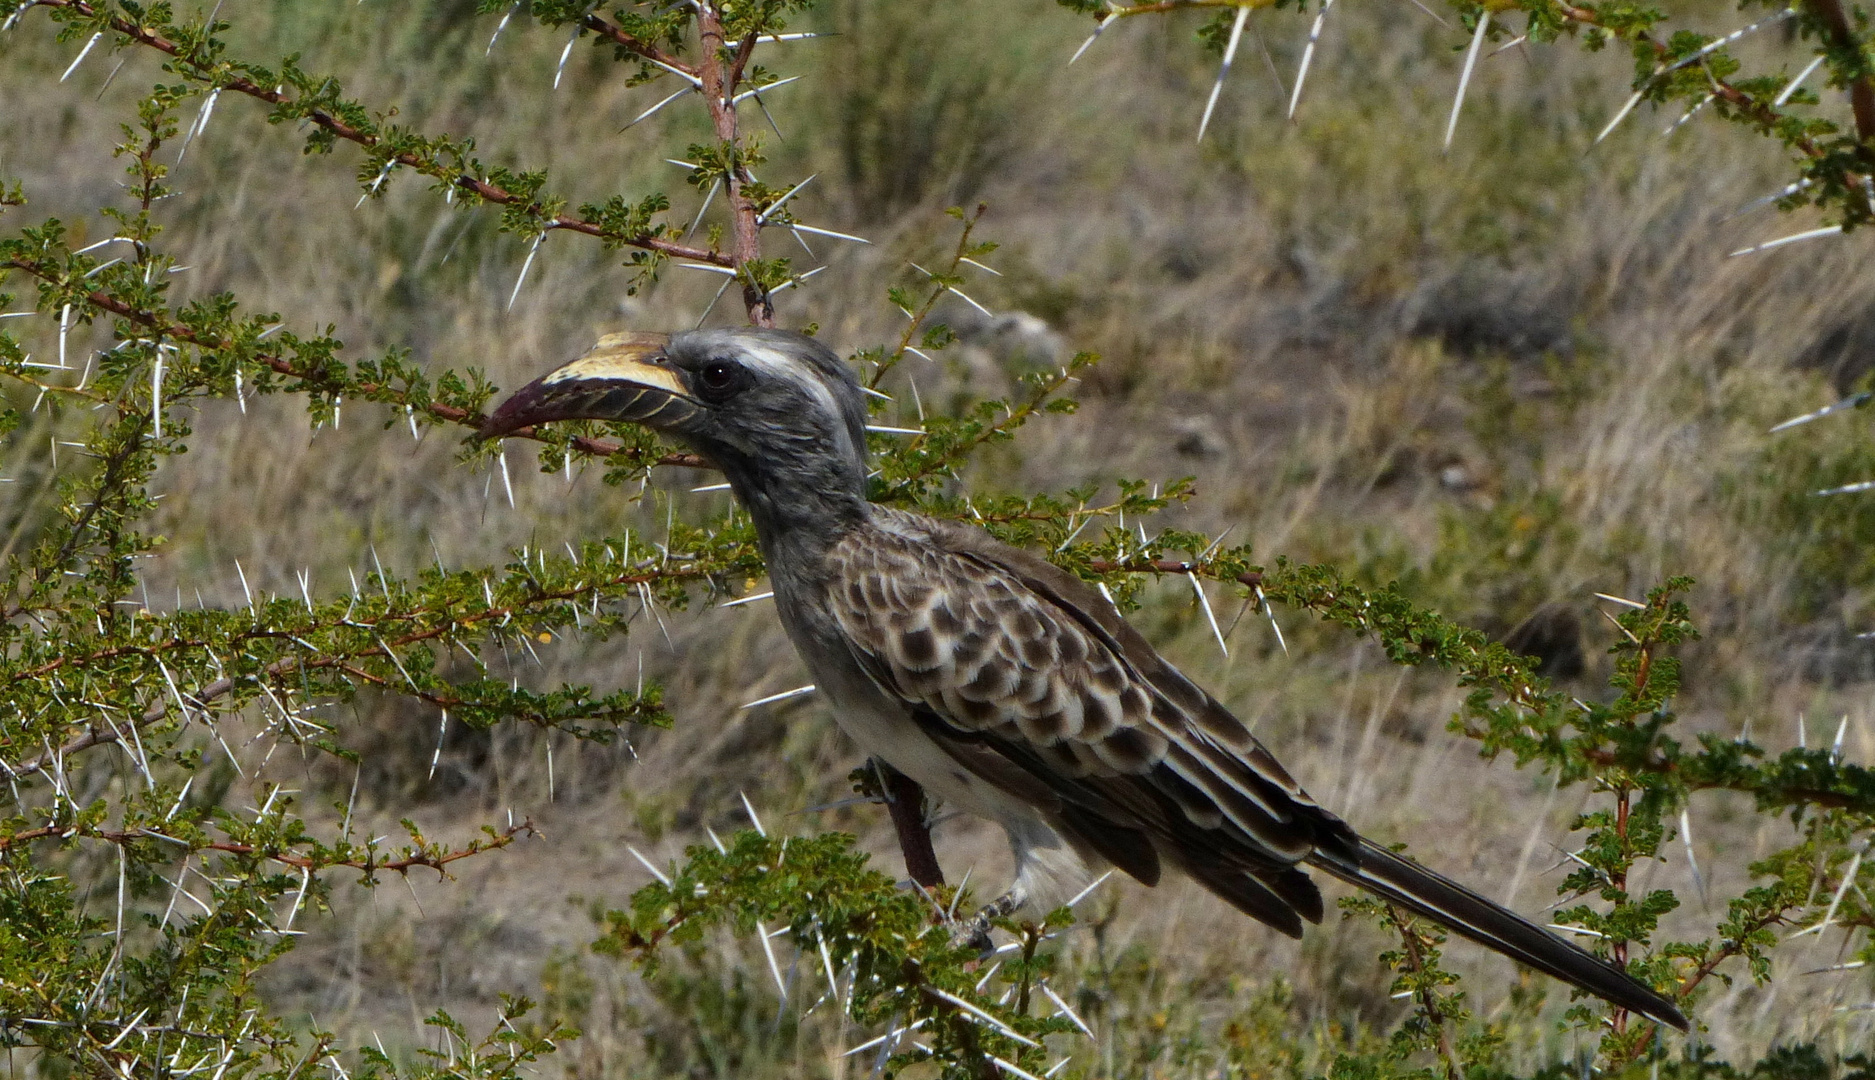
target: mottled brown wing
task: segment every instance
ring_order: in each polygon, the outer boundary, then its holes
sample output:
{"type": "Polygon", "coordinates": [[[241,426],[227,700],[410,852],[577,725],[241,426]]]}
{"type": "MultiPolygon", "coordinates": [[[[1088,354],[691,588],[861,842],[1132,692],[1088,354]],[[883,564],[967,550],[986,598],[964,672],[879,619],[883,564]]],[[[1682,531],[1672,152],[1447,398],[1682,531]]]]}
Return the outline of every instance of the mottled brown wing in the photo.
{"type": "Polygon", "coordinates": [[[1325,849],[1331,857],[1352,852],[1353,835],[1341,821],[1317,806],[1232,715],[1161,659],[1096,591],[1046,563],[973,530],[887,512],[879,528],[858,530],[829,555],[829,604],[868,672],[909,707],[934,737],[989,749],[1045,783],[1061,802],[1056,817],[1081,840],[1142,880],[1157,879],[1157,859],[1142,856],[1136,837],[1248,913],[1294,935],[1302,917],[1320,920],[1320,894],[1294,864],[1325,849]]]}

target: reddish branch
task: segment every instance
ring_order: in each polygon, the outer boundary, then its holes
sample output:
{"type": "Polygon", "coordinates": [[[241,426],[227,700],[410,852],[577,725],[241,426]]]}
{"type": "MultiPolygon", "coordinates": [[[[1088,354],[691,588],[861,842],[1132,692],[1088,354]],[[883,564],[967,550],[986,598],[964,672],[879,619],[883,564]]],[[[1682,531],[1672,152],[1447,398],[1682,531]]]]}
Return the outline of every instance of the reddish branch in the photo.
{"type": "Polygon", "coordinates": [[[1763,915],[1754,921],[1735,938],[1725,941],[1722,947],[1693,970],[1682,982],[1675,996],[1678,1001],[1685,1001],[1706,978],[1712,975],[1723,962],[1743,952],[1745,943],[1752,935],[1773,925],[1784,922],[1783,912],[1788,909],[1781,909],[1763,915]]]}
{"type": "MultiPolygon", "coordinates": [[[[1123,572],[1138,573],[1176,573],[1206,576],[1207,566],[1202,563],[1174,560],[1131,560],[1123,562],[1102,559],[1089,562],[1089,568],[1099,573],[1123,572]]],[[[1258,571],[1248,571],[1231,576],[1230,580],[1251,587],[1260,586],[1263,575],[1258,571]]]]}
{"type": "MultiPolygon", "coordinates": [[[[491,621],[502,621],[520,612],[522,604],[490,608],[385,641],[373,647],[339,655],[281,660],[251,677],[258,683],[262,675],[273,680],[293,672],[336,669],[381,686],[402,685],[356,668],[354,660],[381,656],[394,663],[395,650],[434,640],[445,635],[491,621]]],[[[62,670],[130,656],[156,657],[158,653],[207,648],[206,642],[177,638],[157,646],[111,648],[80,657],[62,657],[12,675],[11,682],[41,679],[62,670]]],[[[706,576],[705,568],[694,566],[681,569],[665,569],[639,574],[626,574],[566,590],[529,596],[527,604],[566,601],[581,597],[600,587],[619,587],[706,576]]],[[[93,727],[55,750],[24,761],[16,767],[0,766],[14,776],[40,771],[57,759],[94,746],[122,741],[116,729],[93,727]]],[[[308,634],[360,624],[341,622],[294,630],[258,630],[242,636],[244,640],[294,640],[308,634]]],[[[220,678],[186,695],[187,703],[201,709],[232,691],[235,680],[220,678]]],[[[149,724],[167,714],[171,701],[159,697],[145,712],[138,723],[149,724]]],[[[432,608],[385,615],[384,621],[410,621],[437,614],[432,608]]],[[[415,691],[415,696],[445,708],[460,705],[463,701],[415,691]]]]}
{"type": "Polygon", "coordinates": [[[696,71],[718,141],[738,151],[724,179],[725,191],[732,217],[731,263],[740,273],[744,303],[751,324],[771,328],[774,324],[773,302],[755,278],[744,268],[761,257],[760,223],[757,208],[744,190],[753,180],[740,159],[739,121],[734,100],[746,65],[757,40],[753,33],[738,42],[732,51],[725,38],[720,14],[713,3],[698,4],[699,60],[696,71]]]}
{"type": "Polygon", "coordinates": [[[1387,909],[1390,920],[1400,934],[1409,968],[1422,984],[1415,989],[1415,996],[1428,1019],[1437,1031],[1437,1049],[1444,1063],[1448,1080],[1459,1080],[1461,1073],[1451,1038],[1450,1028],[1437,996],[1436,986],[1423,984],[1427,969],[1421,948],[1421,942],[1414,920],[1409,916],[1403,916],[1391,904],[1387,909]]]}
{"type": "Polygon", "coordinates": [[[1812,9],[1828,30],[1829,44],[1835,49],[1855,56],[1857,73],[1850,82],[1850,97],[1859,140],[1867,146],[1875,137],[1875,88],[1868,75],[1868,59],[1840,0],[1808,0],[1812,9]]]}
{"type": "MultiPolygon", "coordinates": [[[[1659,775],[1672,775],[1682,771],[1678,760],[1648,759],[1637,761],[1624,759],[1612,751],[1604,749],[1586,749],[1581,752],[1584,760],[1603,768],[1619,768],[1659,775]]],[[[1841,793],[1818,789],[1802,788],[1785,788],[1780,791],[1788,799],[1812,805],[1841,809],[1860,809],[1863,805],[1862,801],[1841,793]]],[[[1754,791],[1758,788],[1727,782],[1700,783],[1688,781],[1687,790],[1721,790],[1754,791]]]]}
{"type": "MultiPolygon", "coordinates": [[[[1744,943],[1754,934],[1773,925],[1784,921],[1783,914],[1789,908],[1781,908],[1757,918],[1736,938],[1726,940],[1721,948],[1709,956],[1686,976],[1673,996],[1678,1003],[1685,1003],[1696,988],[1707,978],[1714,974],[1721,964],[1744,951],[1744,943]]],[[[1652,1038],[1659,1028],[1659,1023],[1643,1018],[1645,1037],[1635,1040],[1632,1045],[1634,1049],[1624,1060],[1609,1063],[1617,1067],[1631,1060],[1652,1043],[1652,1038]]]]}
{"type": "MultiPolygon", "coordinates": [[[[1716,76],[1710,76],[1713,95],[1747,116],[1767,130],[1776,127],[1781,115],[1776,109],[1716,76]]],[[[1557,9],[1565,18],[1581,25],[1607,29],[1597,12],[1558,0],[1557,9]]],[[[1662,64],[1670,63],[1668,46],[1645,33],[1632,34],[1631,38],[1650,47],[1662,64]]],[[[1807,137],[1798,137],[1791,143],[1809,158],[1823,157],[1825,152],[1807,137]]],[[[1619,36],[1619,31],[1609,30],[1619,36]]],[[[1836,0],[1824,0],[1832,4],[1836,0]]]]}
{"type": "MultiPolygon", "coordinates": [[[[172,56],[221,89],[230,90],[273,105],[288,104],[291,100],[282,89],[261,86],[244,77],[218,74],[214,67],[185,54],[176,43],[135,22],[116,14],[105,20],[119,35],[172,56]]],[[[389,161],[444,180],[490,203],[503,206],[529,206],[527,199],[481,178],[465,174],[452,175],[425,159],[409,152],[393,156],[389,161]]],[[[630,237],[610,237],[628,246],[721,266],[735,265],[726,254],[674,242],[650,233],[630,237]]],[[[360,129],[327,112],[315,109],[308,113],[307,120],[339,138],[370,149],[379,145],[382,137],[360,129]]],[[[607,28],[602,35],[636,54],[687,72],[688,68],[643,42],[591,15],[584,24],[596,30],[595,22],[607,28]]],[[[597,222],[562,213],[547,220],[546,229],[571,231],[598,237],[609,236],[597,222]]],[[[97,8],[87,0],[34,0],[35,5],[67,9],[88,17],[97,17],[97,8]]]]}
{"type": "Polygon", "coordinates": [[[676,56],[668,54],[597,15],[588,13],[580,21],[581,26],[627,51],[641,58],[693,76],[697,73],[694,68],[684,63],[676,56]]]}
{"type": "MultiPolygon", "coordinates": [[[[192,846],[192,851],[208,850],[240,855],[254,855],[300,869],[315,870],[350,868],[368,873],[395,872],[406,874],[412,869],[429,868],[445,876],[445,867],[451,863],[488,851],[505,848],[520,834],[534,835],[536,831],[529,819],[500,831],[486,841],[478,840],[463,848],[442,852],[422,851],[421,837],[416,837],[418,848],[414,853],[398,859],[378,859],[374,854],[363,859],[320,860],[240,843],[215,842],[192,846]]],[[[47,826],[0,837],[0,852],[23,842],[83,835],[113,843],[124,844],[146,839],[172,841],[176,838],[148,830],[86,832],[76,828],[47,826]]]]}
{"type": "Polygon", "coordinates": [[[924,811],[924,791],[917,782],[894,768],[880,763],[888,810],[904,857],[908,876],[920,886],[928,889],[945,883],[942,869],[936,857],[924,811]]]}

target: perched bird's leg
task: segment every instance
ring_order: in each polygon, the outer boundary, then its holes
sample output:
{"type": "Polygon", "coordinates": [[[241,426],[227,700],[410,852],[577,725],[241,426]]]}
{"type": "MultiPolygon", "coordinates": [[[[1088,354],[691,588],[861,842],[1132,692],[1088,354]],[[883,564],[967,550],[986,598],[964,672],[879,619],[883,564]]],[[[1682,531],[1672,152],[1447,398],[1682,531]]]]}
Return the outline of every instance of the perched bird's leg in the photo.
{"type": "Polygon", "coordinates": [[[923,788],[914,780],[876,757],[870,760],[878,775],[906,864],[907,875],[920,886],[928,889],[944,883],[944,877],[932,845],[923,788]]]}
{"type": "Polygon", "coordinates": [[[967,923],[959,924],[953,931],[954,937],[959,943],[972,946],[986,957],[994,948],[990,933],[996,920],[1008,916],[1022,907],[1026,900],[1019,887],[1013,889],[987,904],[967,923]]]}

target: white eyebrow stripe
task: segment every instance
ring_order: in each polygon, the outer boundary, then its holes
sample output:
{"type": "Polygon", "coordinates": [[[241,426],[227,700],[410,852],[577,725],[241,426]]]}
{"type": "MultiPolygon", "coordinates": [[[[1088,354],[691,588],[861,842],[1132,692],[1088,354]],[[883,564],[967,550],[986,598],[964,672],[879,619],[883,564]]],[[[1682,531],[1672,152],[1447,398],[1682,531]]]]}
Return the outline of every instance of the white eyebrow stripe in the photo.
{"type": "Polygon", "coordinates": [[[738,358],[773,375],[787,379],[813,395],[826,414],[834,419],[836,436],[848,449],[852,449],[845,423],[845,414],[831,392],[815,372],[799,359],[762,344],[750,343],[740,347],[738,358]]]}

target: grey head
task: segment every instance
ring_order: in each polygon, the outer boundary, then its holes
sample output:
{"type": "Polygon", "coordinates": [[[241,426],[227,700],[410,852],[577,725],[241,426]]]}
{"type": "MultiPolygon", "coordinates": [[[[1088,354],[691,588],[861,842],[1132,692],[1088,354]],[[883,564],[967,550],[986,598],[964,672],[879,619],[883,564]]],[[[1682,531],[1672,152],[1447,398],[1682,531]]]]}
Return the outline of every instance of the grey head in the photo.
{"type": "Polygon", "coordinates": [[[481,429],[482,438],[500,437],[552,420],[584,419],[636,421],[681,439],[721,469],[753,516],[765,548],[791,540],[828,539],[866,516],[865,403],[854,374],[836,354],[812,337],[781,330],[742,328],[702,330],[672,334],[626,333],[605,336],[587,354],[534,380],[503,402],[481,429]]]}

